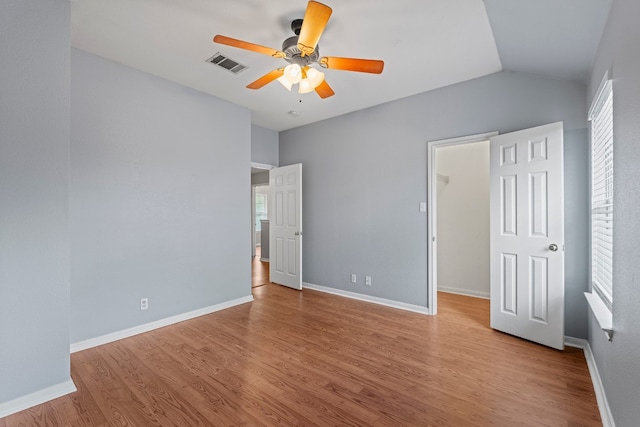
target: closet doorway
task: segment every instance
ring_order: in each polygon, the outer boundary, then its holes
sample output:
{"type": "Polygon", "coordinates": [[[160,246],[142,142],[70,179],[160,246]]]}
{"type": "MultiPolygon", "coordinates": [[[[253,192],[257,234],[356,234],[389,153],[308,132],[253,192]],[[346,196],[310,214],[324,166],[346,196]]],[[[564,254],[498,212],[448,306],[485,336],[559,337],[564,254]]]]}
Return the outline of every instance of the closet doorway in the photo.
{"type": "Polygon", "coordinates": [[[429,172],[430,182],[428,186],[430,206],[429,213],[429,234],[432,238],[429,260],[430,281],[429,308],[430,314],[437,314],[437,291],[489,299],[490,293],[490,224],[489,205],[490,201],[489,184],[489,138],[497,133],[490,133],[429,143],[429,172]]]}
{"type": "MultiPolygon", "coordinates": [[[[428,291],[430,314],[437,314],[437,289],[440,288],[442,262],[452,262],[458,271],[464,271],[474,259],[463,259],[461,255],[469,247],[485,248],[489,255],[490,328],[561,350],[564,348],[564,208],[563,122],[557,122],[498,135],[484,135],[429,143],[428,155],[429,193],[429,234],[430,238],[428,291]],[[438,205],[443,203],[442,191],[437,191],[437,172],[444,176],[447,172],[438,168],[438,157],[444,157],[444,146],[476,145],[489,138],[489,220],[480,220],[489,224],[489,244],[478,243],[477,234],[484,228],[480,223],[461,231],[465,224],[457,223],[454,230],[462,236],[463,246],[459,246],[449,259],[443,259],[440,248],[447,243],[439,224],[444,219],[465,210],[473,213],[464,220],[470,222],[482,217],[481,208],[473,204],[476,193],[482,192],[479,188],[458,198],[455,210],[444,214],[438,213],[438,205]]],[[[486,276],[482,262],[465,273],[473,273],[462,280],[471,283],[482,282],[486,276]]],[[[483,156],[477,153],[470,157],[461,174],[466,174],[483,156]]],[[[448,186],[454,178],[449,177],[448,186]]],[[[481,257],[480,251],[475,257],[481,257]]]]}

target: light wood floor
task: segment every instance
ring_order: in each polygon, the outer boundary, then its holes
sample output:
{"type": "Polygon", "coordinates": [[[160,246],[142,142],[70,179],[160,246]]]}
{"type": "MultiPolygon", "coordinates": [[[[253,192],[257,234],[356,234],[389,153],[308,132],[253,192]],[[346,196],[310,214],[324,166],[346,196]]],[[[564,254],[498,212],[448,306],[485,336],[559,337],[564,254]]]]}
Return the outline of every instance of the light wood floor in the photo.
{"type": "Polygon", "coordinates": [[[488,325],[488,301],[448,294],[439,294],[439,315],[432,317],[366,303],[309,290],[297,291],[271,284],[252,289],[256,301],[71,355],[71,374],[79,391],[0,420],[0,427],[49,425],[188,426],[276,425],[331,426],[601,426],[601,421],[582,350],[567,348],[563,353],[491,330],[488,325]]]}

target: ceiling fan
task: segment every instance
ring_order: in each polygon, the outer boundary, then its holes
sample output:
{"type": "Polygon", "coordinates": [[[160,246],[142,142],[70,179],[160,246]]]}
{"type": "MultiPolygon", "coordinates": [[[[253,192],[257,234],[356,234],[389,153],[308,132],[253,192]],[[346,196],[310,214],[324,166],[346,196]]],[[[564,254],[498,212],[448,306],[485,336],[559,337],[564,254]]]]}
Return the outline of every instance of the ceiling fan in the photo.
{"type": "Polygon", "coordinates": [[[380,60],[334,57],[319,57],[318,42],[332,13],[332,8],[313,0],[308,2],[307,8],[303,19],[297,19],[292,22],[291,27],[295,35],[286,39],[282,45],[282,51],[217,34],[213,39],[214,42],[259,53],[278,58],[282,58],[290,64],[271,71],[248,85],[248,89],[259,89],[277,79],[290,91],[294,84],[299,84],[298,93],[305,93],[315,91],[322,98],[326,98],[335,94],[324,78],[324,73],[311,66],[316,62],[321,68],[380,74],[383,70],[384,62],[380,60]]]}

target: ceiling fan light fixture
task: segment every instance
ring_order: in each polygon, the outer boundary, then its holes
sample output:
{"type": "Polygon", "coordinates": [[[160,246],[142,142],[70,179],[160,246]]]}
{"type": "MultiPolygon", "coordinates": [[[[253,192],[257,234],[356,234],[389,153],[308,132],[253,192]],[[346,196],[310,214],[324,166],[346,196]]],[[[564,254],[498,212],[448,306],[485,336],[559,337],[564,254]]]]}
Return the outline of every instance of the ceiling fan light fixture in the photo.
{"type": "Polygon", "coordinates": [[[298,93],[303,94],[312,92],[315,88],[312,84],[310,80],[307,78],[301,80],[299,86],[298,93]]]}
{"type": "Polygon", "coordinates": [[[315,68],[309,67],[306,71],[307,78],[309,81],[312,87],[312,89],[314,89],[321,84],[324,80],[325,75],[323,72],[319,71],[315,68]]]}
{"type": "Polygon", "coordinates": [[[290,81],[286,79],[284,75],[277,79],[277,81],[283,85],[287,90],[291,91],[292,89],[292,85],[293,85],[290,81]]]}
{"type": "Polygon", "coordinates": [[[299,64],[290,64],[284,68],[284,76],[291,84],[295,84],[299,83],[302,79],[302,70],[299,64]]]}

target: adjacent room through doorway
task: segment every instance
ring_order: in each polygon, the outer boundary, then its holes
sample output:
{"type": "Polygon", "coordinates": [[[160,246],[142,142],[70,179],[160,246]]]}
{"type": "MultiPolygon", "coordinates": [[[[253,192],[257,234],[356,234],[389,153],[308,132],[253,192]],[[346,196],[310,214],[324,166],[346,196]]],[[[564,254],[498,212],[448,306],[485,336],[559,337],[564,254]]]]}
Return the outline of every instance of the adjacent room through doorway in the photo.
{"type": "Polygon", "coordinates": [[[253,254],[251,267],[252,269],[252,288],[263,285],[269,282],[269,222],[268,209],[269,185],[257,185],[253,187],[252,213],[253,223],[252,227],[253,239],[253,246],[252,250],[253,254]]]}

